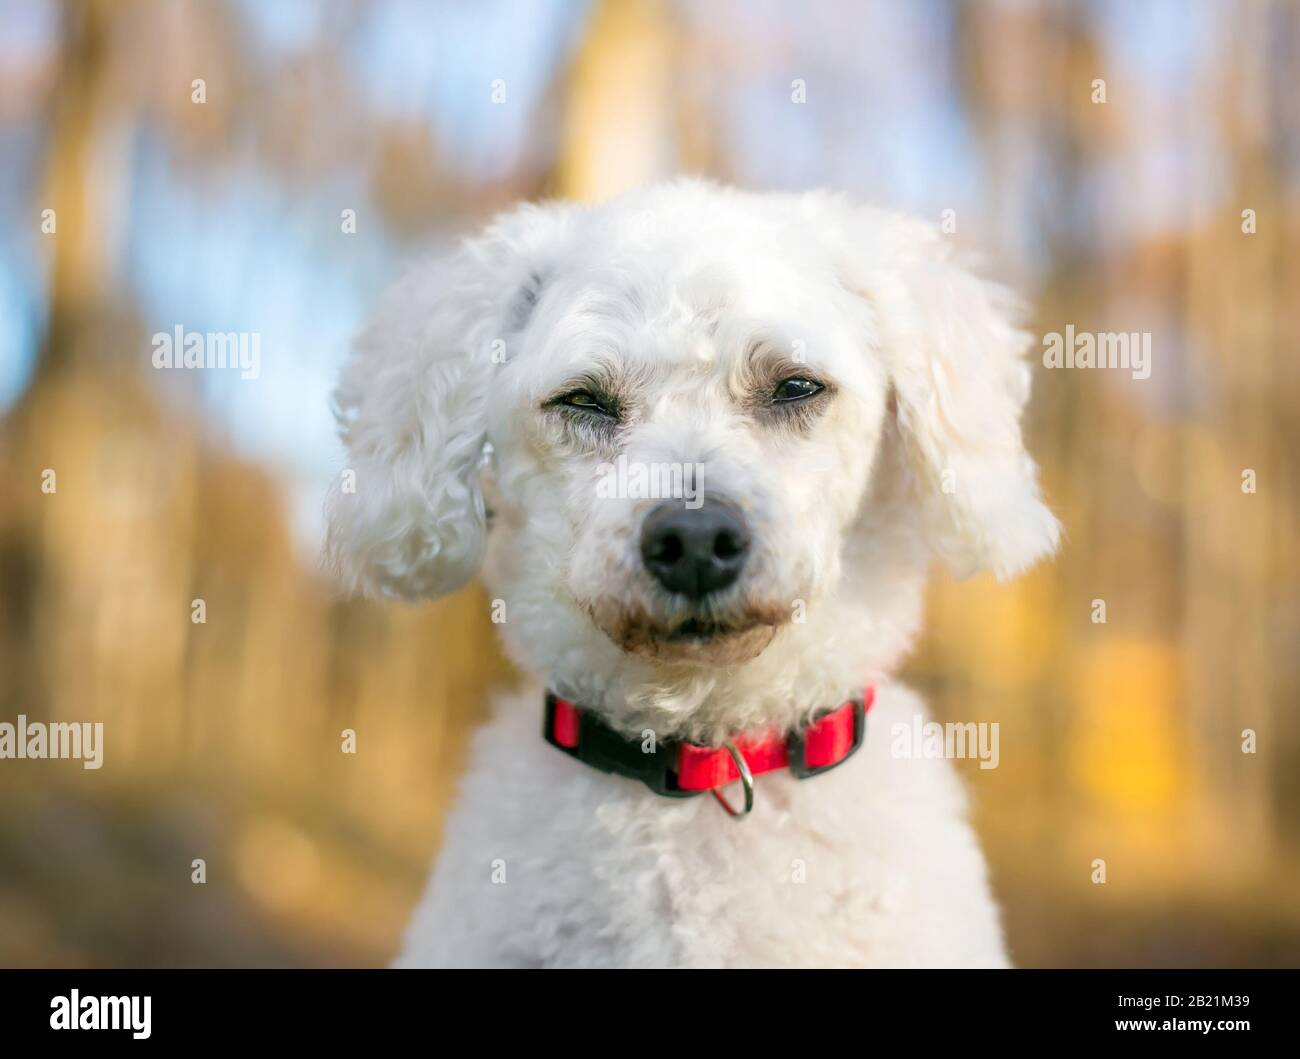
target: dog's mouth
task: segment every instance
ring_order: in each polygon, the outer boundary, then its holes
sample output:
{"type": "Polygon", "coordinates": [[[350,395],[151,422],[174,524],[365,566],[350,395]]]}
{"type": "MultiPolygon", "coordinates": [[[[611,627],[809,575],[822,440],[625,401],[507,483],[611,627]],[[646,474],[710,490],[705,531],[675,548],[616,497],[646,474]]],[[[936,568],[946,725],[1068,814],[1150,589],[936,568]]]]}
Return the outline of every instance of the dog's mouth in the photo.
{"type": "Polygon", "coordinates": [[[749,624],[742,627],[704,619],[691,618],[679,625],[663,638],[669,643],[694,642],[705,643],[748,631],[754,624],[749,624]]]}
{"type": "Polygon", "coordinates": [[[607,609],[598,605],[590,609],[591,617],[602,631],[628,653],[670,662],[691,662],[710,665],[733,665],[749,661],[766,649],[788,616],[782,609],[751,607],[738,616],[726,618],[697,615],[670,622],[641,610],[630,611],[607,609]]]}
{"type": "Polygon", "coordinates": [[[690,662],[713,665],[734,665],[749,661],[766,649],[776,634],[777,625],[750,619],[737,623],[724,623],[706,619],[692,618],[662,633],[651,632],[645,638],[637,637],[623,644],[625,650],[665,661],[690,662]]]}

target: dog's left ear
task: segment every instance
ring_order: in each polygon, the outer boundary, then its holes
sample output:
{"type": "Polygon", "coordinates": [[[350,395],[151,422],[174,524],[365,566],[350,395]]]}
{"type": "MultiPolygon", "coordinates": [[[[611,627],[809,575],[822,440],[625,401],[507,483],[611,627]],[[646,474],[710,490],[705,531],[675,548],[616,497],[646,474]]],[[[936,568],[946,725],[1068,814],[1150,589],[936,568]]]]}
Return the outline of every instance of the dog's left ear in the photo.
{"type": "Polygon", "coordinates": [[[327,503],[326,557],[347,588],[409,599],[434,598],[458,588],[473,576],[483,555],[486,538],[485,507],[479,481],[486,454],[488,404],[493,378],[524,328],[539,297],[547,258],[564,228],[569,207],[527,205],[504,216],[454,254],[413,270],[383,299],[367,329],[359,337],[335,394],[335,414],[349,462],[327,503]]]}
{"type": "Polygon", "coordinates": [[[1031,374],[1024,356],[1032,337],[1017,325],[1022,309],[1007,289],[974,273],[933,225],[892,214],[840,206],[851,218],[836,234],[843,242],[838,256],[842,282],[867,300],[874,310],[876,337],[884,357],[894,398],[896,422],[931,547],[960,577],[988,568],[1000,579],[1010,578],[1057,548],[1060,526],[1040,497],[1036,466],[1023,445],[1019,419],[1030,392],[1031,374]]]}

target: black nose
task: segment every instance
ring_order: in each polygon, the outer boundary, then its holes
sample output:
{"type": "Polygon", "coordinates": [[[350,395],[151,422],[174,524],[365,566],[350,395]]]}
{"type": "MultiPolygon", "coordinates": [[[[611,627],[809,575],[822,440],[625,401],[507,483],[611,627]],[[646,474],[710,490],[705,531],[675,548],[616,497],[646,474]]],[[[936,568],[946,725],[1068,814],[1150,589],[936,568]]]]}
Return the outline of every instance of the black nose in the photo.
{"type": "Polygon", "coordinates": [[[644,520],[641,538],[641,552],[646,567],[667,591],[696,600],[726,588],[736,580],[745,562],[749,544],[748,530],[740,512],[730,505],[716,500],[705,500],[699,508],[684,508],[679,500],[658,505],[644,520]]]}

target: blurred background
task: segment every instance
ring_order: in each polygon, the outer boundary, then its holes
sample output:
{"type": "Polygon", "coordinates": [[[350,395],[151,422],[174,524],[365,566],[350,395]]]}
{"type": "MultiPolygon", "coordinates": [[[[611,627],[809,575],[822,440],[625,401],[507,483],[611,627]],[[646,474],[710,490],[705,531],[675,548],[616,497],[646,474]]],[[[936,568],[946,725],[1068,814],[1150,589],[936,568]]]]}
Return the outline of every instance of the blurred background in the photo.
{"type": "Polygon", "coordinates": [[[1037,370],[1027,435],[1068,536],[1061,557],[1011,586],[936,574],[926,635],[905,673],[944,718],[1001,722],[1000,768],[962,763],[1017,962],[1030,965],[1300,965],[1300,562],[1297,558],[1300,427],[1300,3],[1198,0],[833,2],[601,0],[562,2],[0,0],[0,720],[104,721],[104,768],[89,772],[73,761],[0,761],[0,965],[374,965],[389,958],[438,844],[440,824],[489,689],[511,681],[479,591],[418,607],[338,599],[318,568],[321,498],[343,464],[327,406],[333,377],[374,296],[411,259],[523,197],[599,198],[678,172],[700,173],[757,189],[828,186],[941,221],[1032,299],[1034,331],[1151,331],[1153,373],[1037,370]],[[151,336],[176,328],[260,335],[261,374],[153,370],[151,336]],[[342,729],[357,731],[357,754],[340,753],[342,729]],[[207,861],[206,885],[190,881],[194,858],[207,861]]]}

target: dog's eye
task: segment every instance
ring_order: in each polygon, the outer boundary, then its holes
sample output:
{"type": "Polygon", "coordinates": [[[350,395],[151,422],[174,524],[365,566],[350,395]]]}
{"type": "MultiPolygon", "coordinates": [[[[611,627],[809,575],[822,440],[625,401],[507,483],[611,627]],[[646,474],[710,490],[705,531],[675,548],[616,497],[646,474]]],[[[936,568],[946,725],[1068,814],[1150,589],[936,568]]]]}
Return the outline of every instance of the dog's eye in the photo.
{"type": "Polygon", "coordinates": [[[563,395],[556,399],[553,403],[613,418],[617,418],[617,411],[610,401],[587,390],[579,389],[563,395]]]}
{"type": "Polygon", "coordinates": [[[785,403],[797,401],[810,397],[823,390],[824,386],[811,380],[800,377],[791,377],[779,382],[773,391],[771,399],[773,403],[785,403]]]}

